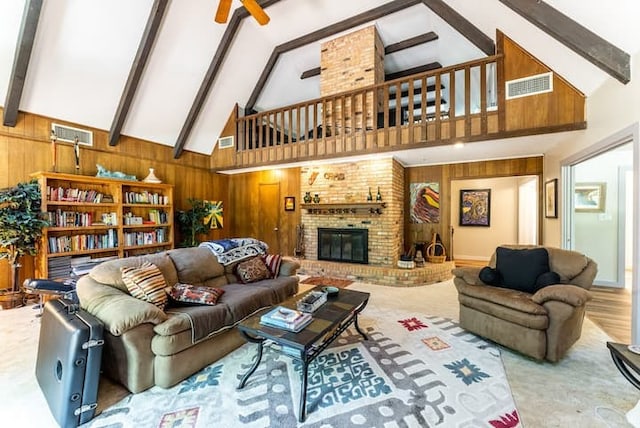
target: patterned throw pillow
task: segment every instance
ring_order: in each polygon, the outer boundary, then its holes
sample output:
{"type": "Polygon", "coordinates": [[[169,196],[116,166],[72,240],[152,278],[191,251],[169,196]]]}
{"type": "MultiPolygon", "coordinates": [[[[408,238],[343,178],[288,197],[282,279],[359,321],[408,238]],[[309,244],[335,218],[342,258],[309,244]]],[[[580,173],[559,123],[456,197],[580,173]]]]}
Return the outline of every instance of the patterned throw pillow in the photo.
{"type": "Polygon", "coordinates": [[[237,275],[242,283],[249,283],[258,281],[263,279],[267,279],[271,277],[271,273],[265,264],[261,257],[256,257],[240,263],[237,267],[237,275]]]}
{"type": "Polygon", "coordinates": [[[202,286],[193,286],[195,285],[176,283],[171,289],[169,293],[169,297],[178,302],[206,305],[215,305],[224,292],[224,289],[202,286]]]}
{"type": "Polygon", "coordinates": [[[139,267],[122,267],[121,270],[123,281],[132,296],[141,300],[146,301],[155,305],[161,309],[163,309],[167,302],[167,296],[164,289],[167,285],[165,281],[164,277],[158,267],[151,263],[145,262],[139,267]]]}
{"type": "Polygon", "coordinates": [[[270,254],[261,256],[265,264],[269,270],[272,278],[278,277],[279,272],[282,261],[282,257],[279,255],[273,255],[270,254]]]}

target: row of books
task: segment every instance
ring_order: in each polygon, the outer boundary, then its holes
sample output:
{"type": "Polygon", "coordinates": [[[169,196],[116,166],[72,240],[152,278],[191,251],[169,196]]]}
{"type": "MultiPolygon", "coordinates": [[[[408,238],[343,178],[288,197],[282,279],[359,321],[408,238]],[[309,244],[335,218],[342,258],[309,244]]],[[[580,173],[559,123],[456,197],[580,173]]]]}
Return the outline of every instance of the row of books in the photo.
{"type": "Polygon", "coordinates": [[[114,212],[100,214],[101,222],[94,222],[94,214],[90,212],[66,211],[60,209],[53,211],[48,211],[46,214],[46,218],[52,227],[84,227],[102,225],[113,226],[117,225],[117,214],[114,212]]]}
{"type": "Polygon", "coordinates": [[[129,204],[144,204],[167,205],[169,202],[169,197],[157,193],[153,193],[146,191],[141,192],[124,192],[124,203],[129,204]]]}
{"type": "Polygon", "coordinates": [[[77,202],[100,203],[113,203],[113,197],[110,195],[106,195],[93,189],[83,190],[85,189],[71,188],[64,188],[60,186],[57,187],[53,186],[47,186],[47,201],[54,201],[77,202]]]}
{"type": "Polygon", "coordinates": [[[294,332],[298,332],[308,325],[313,319],[310,313],[303,312],[281,306],[278,306],[260,317],[260,323],[267,326],[279,328],[294,332]]]}
{"type": "Polygon", "coordinates": [[[124,242],[125,246],[134,246],[154,244],[167,242],[167,235],[165,229],[156,229],[151,231],[137,232],[126,232],[124,235],[124,242]]]}
{"type": "Polygon", "coordinates": [[[109,229],[103,234],[85,234],[65,236],[49,236],[48,239],[49,253],[58,253],[109,248],[113,248],[118,247],[117,230],[113,229],[109,229]]]}
{"type": "Polygon", "coordinates": [[[65,279],[73,277],[78,278],[89,272],[92,268],[101,263],[110,260],[118,258],[117,256],[109,256],[97,258],[92,258],[89,256],[74,257],[70,256],[63,256],[61,257],[49,258],[47,265],[48,265],[48,279],[65,279]]]}
{"type": "Polygon", "coordinates": [[[149,221],[154,224],[167,224],[168,222],[168,216],[167,212],[163,210],[151,209],[148,213],[149,221]]]}

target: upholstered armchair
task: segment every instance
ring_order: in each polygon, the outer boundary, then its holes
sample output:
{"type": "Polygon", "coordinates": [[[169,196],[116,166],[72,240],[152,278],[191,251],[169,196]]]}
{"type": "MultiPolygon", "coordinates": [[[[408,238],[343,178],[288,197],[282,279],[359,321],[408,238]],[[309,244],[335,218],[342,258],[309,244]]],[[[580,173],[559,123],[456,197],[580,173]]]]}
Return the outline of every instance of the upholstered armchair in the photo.
{"type": "Polygon", "coordinates": [[[591,297],[589,291],[597,272],[596,262],[578,252],[551,247],[504,245],[497,249],[490,260],[488,268],[457,268],[452,271],[458,293],[460,309],[459,319],[462,328],[536,359],[556,362],[563,358],[567,351],[580,338],[586,303],[591,297]],[[544,270],[544,260],[539,257],[541,248],[545,249],[548,255],[548,272],[538,275],[540,269],[544,270]],[[525,284],[508,284],[517,282],[523,274],[535,277],[523,280],[525,284]],[[538,256],[533,257],[532,249],[538,256]],[[496,253],[502,258],[497,260],[496,253]]]}

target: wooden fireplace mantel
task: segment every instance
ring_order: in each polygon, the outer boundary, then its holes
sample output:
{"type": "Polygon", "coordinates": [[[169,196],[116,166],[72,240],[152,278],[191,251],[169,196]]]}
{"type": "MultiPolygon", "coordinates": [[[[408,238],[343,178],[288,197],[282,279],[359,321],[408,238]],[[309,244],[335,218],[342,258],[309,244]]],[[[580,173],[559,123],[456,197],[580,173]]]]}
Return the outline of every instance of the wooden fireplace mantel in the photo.
{"type": "Polygon", "coordinates": [[[378,214],[382,214],[382,209],[386,207],[386,202],[362,202],[360,203],[305,203],[301,204],[301,208],[306,209],[309,214],[356,214],[361,213],[378,214]]]}

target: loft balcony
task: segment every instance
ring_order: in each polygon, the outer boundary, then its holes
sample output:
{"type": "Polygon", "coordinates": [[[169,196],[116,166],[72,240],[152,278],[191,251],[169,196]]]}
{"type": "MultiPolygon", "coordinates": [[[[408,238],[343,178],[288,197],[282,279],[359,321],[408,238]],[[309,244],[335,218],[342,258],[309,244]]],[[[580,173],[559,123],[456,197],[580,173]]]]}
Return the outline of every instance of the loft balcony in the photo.
{"type": "Polygon", "coordinates": [[[461,141],[497,140],[510,137],[585,129],[584,96],[572,86],[506,37],[499,40],[498,54],[484,58],[293,105],[236,118],[235,150],[215,148],[212,168],[219,171],[269,166],[327,158],[333,158],[446,145],[461,141]],[[507,97],[505,83],[537,75],[543,80],[531,82],[552,88],[530,96],[507,97]]]}

